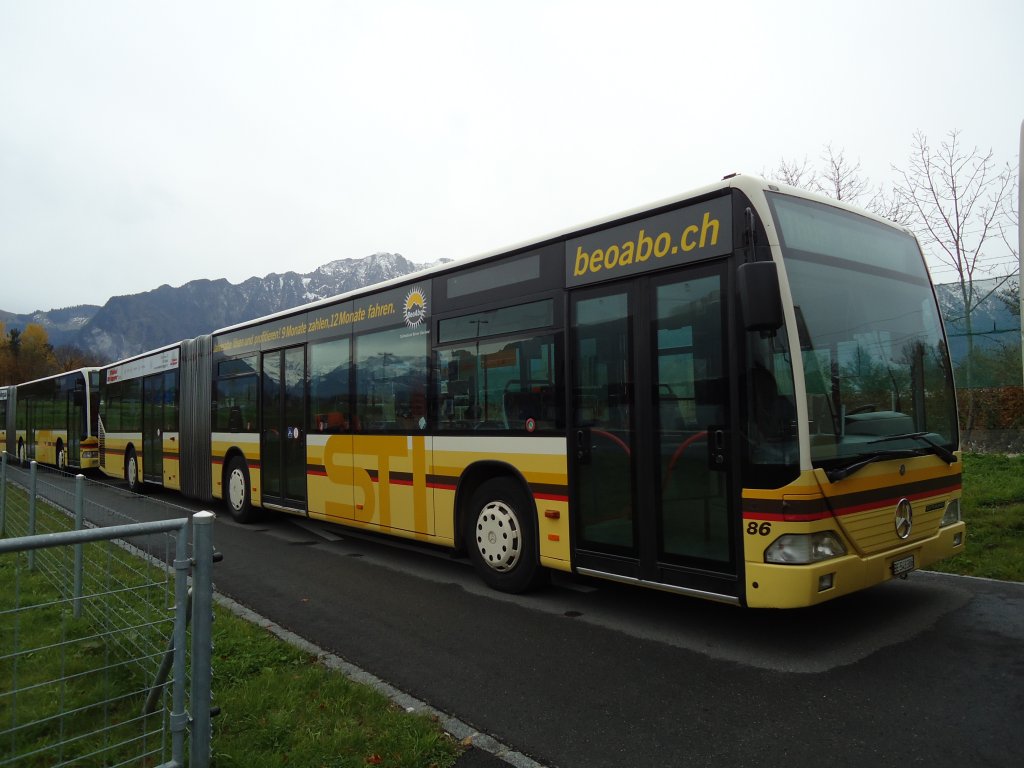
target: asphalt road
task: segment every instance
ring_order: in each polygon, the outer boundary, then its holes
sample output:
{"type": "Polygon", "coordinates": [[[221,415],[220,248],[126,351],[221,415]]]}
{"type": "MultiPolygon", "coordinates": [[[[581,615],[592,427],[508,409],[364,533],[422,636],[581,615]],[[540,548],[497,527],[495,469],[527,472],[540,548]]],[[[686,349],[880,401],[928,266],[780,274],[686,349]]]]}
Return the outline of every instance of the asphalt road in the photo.
{"type": "MultiPolygon", "coordinates": [[[[551,588],[522,597],[491,592],[477,580],[468,562],[433,549],[350,535],[344,530],[289,516],[270,515],[260,524],[241,526],[220,513],[215,526],[216,547],[225,555],[214,571],[217,590],[288,630],[527,755],[541,765],[562,768],[645,766],[1024,766],[1024,585],[922,573],[817,608],[792,612],[755,612],[590,580],[559,576],[551,588]]],[[[141,499],[120,488],[89,488],[89,497],[141,520],[170,517],[201,508],[165,491],[141,499]]]]}

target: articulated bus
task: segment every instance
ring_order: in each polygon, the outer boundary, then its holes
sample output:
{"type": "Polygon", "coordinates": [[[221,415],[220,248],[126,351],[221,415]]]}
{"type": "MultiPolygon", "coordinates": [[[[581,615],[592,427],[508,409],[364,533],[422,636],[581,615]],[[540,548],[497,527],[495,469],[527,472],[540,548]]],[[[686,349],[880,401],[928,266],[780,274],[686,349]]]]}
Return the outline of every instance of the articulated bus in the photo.
{"type": "MultiPolygon", "coordinates": [[[[101,369],[100,382],[99,454],[101,471],[109,475],[124,478],[132,491],[141,491],[144,482],[180,491],[178,413],[181,396],[179,389],[179,344],[101,369]]],[[[208,488],[192,494],[198,498],[209,498],[208,488]]]]}
{"type": "Polygon", "coordinates": [[[99,368],[83,368],[8,387],[0,396],[0,414],[5,413],[3,444],[6,452],[24,464],[33,460],[62,469],[93,469],[99,466],[98,442],[96,437],[99,368]]]}
{"type": "Polygon", "coordinates": [[[204,500],[223,499],[237,521],[250,521],[259,507],[464,550],[485,582],[501,590],[522,592],[559,570],[751,607],[804,607],[883,582],[960,552],[966,533],[960,510],[962,466],[950,359],[935,296],[918,242],[902,227],[835,201],[737,174],[704,189],[513,247],[214,332],[102,369],[100,467],[136,488],[155,482],[204,500]]]}
{"type": "Polygon", "coordinates": [[[14,391],[14,387],[0,386],[0,452],[7,452],[7,435],[9,430],[13,433],[13,398],[9,393],[14,391]],[[11,412],[11,424],[10,429],[8,426],[8,413],[11,412]]]}

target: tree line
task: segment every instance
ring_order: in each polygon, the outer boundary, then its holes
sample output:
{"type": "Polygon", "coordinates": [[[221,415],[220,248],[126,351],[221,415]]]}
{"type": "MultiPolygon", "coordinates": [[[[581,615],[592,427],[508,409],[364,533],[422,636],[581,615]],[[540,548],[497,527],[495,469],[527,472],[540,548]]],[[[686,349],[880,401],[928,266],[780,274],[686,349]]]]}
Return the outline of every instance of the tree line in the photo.
{"type": "Polygon", "coordinates": [[[82,350],[72,345],[53,346],[44,327],[33,323],[27,324],[24,329],[12,328],[8,330],[4,323],[0,321],[0,386],[20,383],[83,367],[102,365],[104,361],[94,354],[82,350]]]}

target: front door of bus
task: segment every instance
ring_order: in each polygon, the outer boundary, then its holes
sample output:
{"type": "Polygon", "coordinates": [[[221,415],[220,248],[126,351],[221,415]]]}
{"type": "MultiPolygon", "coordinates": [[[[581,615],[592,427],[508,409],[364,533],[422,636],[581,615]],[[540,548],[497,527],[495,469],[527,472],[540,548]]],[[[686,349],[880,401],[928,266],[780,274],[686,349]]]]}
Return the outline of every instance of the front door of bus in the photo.
{"type": "Polygon", "coordinates": [[[300,346],[264,354],[262,368],[262,437],[261,456],[262,500],[267,503],[292,508],[304,508],[306,496],[305,382],[305,348],[300,346]]]}
{"type": "Polygon", "coordinates": [[[576,291],[571,302],[574,353],[572,454],[574,470],[576,564],[582,570],[730,598],[737,594],[734,542],[736,534],[729,491],[729,382],[725,342],[724,267],[707,265],[576,291]]]}

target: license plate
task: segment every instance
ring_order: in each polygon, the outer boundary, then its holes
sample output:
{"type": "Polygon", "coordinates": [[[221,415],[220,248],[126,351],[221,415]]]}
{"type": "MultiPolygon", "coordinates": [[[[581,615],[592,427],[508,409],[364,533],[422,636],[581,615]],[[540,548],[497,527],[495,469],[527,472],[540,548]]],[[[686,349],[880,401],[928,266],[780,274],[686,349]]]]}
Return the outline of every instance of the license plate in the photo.
{"type": "Polygon", "coordinates": [[[913,554],[894,560],[891,565],[892,572],[893,576],[899,576],[913,571],[915,567],[915,562],[913,554]]]}

